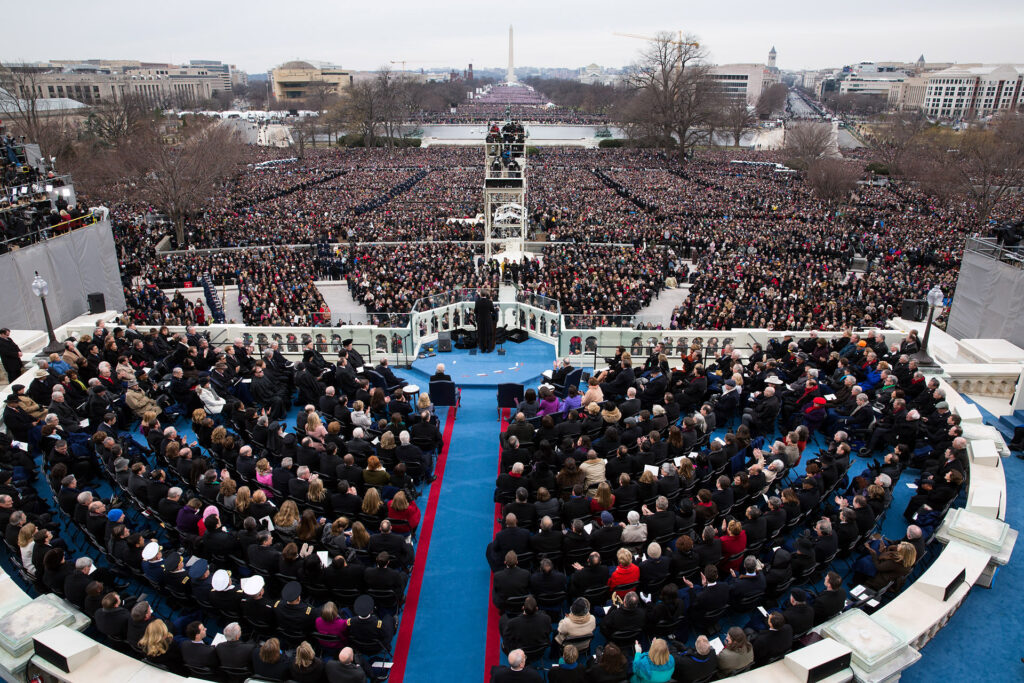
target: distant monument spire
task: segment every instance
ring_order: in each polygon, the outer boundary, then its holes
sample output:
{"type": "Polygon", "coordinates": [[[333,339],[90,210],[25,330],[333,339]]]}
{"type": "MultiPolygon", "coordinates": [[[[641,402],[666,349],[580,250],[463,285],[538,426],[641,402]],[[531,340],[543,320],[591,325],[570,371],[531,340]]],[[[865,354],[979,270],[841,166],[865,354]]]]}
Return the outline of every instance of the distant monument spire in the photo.
{"type": "Polygon", "coordinates": [[[772,68],[776,67],[776,58],[777,54],[774,45],[769,52],[768,67],[772,68]]]}
{"type": "Polygon", "coordinates": [[[514,70],[513,45],[513,28],[510,24],[509,31],[508,64],[506,76],[506,82],[511,83],[516,83],[516,78],[514,70]]]}

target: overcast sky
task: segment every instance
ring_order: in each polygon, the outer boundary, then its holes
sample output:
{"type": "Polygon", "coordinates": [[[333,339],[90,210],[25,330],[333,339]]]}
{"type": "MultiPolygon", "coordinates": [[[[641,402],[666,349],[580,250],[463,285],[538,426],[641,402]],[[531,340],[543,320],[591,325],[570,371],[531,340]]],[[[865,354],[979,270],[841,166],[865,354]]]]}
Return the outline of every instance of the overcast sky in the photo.
{"type": "Polygon", "coordinates": [[[507,3],[462,0],[366,2],[335,0],[264,1],[182,0],[167,4],[144,0],[48,0],[44,4],[22,1],[5,4],[4,22],[8,29],[0,46],[0,61],[105,58],[180,63],[192,59],[213,59],[233,63],[247,72],[260,72],[291,59],[317,59],[354,69],[373,69],[390,61],[408,60],[408,68],[463,67],[505,67],[508,23],[514,23],[517,66],[577,67],[592,63],[616,67],[632,62],[642,41],[612,35],[615,31],[652,35],[660,30],[682,30],[697,35],[715,63],[763,62],[774,44],[781,69],[821,68],[865,61],[913,61],[922,53],[930,61],[1024,63],[1024,2],[1020,0],[865,0],[827,3],[798,0],[703,2],[635,0],[624,1],[529,0],[507,3]]]}

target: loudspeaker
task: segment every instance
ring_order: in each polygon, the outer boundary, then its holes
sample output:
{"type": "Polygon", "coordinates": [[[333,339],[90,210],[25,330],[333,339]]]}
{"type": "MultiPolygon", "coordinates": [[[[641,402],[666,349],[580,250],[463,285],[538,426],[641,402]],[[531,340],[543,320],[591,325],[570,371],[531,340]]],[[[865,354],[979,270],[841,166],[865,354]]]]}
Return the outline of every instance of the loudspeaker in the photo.
{"type": "Polygon", "coordinates": [[[913,588],[940,601],[946,602],[964,582],[966,576],[964,567],[956,564],[948,564],[936,563],[913,583],[913,588]]]}
{"type": "Polygon", "coordinates": [[[901,317],[907,320],[918,322],[923,322],[927,314],[928,303],[924,300],[906,299],[902,301],[901,310],[901,317]]]}
{"type": "Polygon", "coordinates": [[[99,292],[95,292],[87,295],[88,305],[90,314],[97,314],[102,313],[106,310],[104,293],[99,292]]]}
{"type": "Polygon", "coordinates": [[[826,638],[822,640],[788,654],[784,659],[785,666],[795,676],[796,680],[814,683],[827,679],[837,673],[850,668],[852,655],[850,648],[834,640],[826,638]]]}
{"type": "Polygon", "coordinates": [[[65,626],[59,626],[33,636],[34,653],[66,673],[70,673],[92,657],[97,651],[99,646],[94,640],[76,631],[65,626]]]}
{"type": "Polygon", "coordinates": [[[448,331],[440,331],[438,337],[438,352],[447,353],[452,352],[452,348],[451,333],[448,331]]]}

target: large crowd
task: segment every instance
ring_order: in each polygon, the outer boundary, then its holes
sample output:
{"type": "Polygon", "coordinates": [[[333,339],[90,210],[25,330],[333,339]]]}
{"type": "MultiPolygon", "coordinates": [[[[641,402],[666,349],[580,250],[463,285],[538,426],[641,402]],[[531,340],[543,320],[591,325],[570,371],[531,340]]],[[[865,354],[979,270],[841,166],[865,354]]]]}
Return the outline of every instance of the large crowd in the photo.
{"type": "MultiPolygon", "coordinates": [[[[410,400],[390,368],[346,345],[330,363],[311,342],[300,362],[288,364],[275,344],[261,354],[241,340],[217,348],[193,326],[185,334],[107,326],[100,320],[92,334],[66,340],[64,352],[38,362],[30,385],[14,385],[2,411],[6,431],[0,434],[0,524],[9,558],[29,590],[63,597],[92,621],[92,632],[116,649],[168,671],[209,680],[257,678],[324,683],[380,681],[387,672],[371,665],[389,657],[416,552],[415,535],[421,519],[417,499],[432,478],[435,456],[444,441],[428,394],[410,400]],[[175,427],[190,418],[189,439],[175,427]]],[[[12,377],[20,376],[23,362],[5,329],[0,330],[5,368],[12,377]]]]}
{"type": "MultiPolygon", "coordinates": [[[[561,300],[562,312],[580,316],[575,325],[653,326],[636,316],[655,294],[679,298],[673,315],[653,327],[716,329],[753,325],[776,329],[830,329],[879,324],[899,313],[902,299],[919,299],[936,284],[950,295],[955,285],[964,238],[978,229],[971,206],[955,203],[939,205],[911,185],[859,184],[850,202],[835,207],[817,197],[799,174],[779,167],[780,151],[706,152],[682,166],[657,150],[544,148],[529,151],[528,179],[529,238],[545,241],[538,258],[510,271],[521,285],[561,300]]],[[[244,281],[244,321],[276,324],[328,322],[312,279],[345,279],[369,314],[408,312],[415,299],[449,289],[496,284],[492,266],[480,267],[483,157],[479,148],[433,147],[422,149],[312,149],[304,159],[282,158],[282,151],[251,152],[247,164],[203,213],[186,220],[190,252],[158,255],[154,248],[169,230],[150,207],[133,205],[125,188],[111,188],[118,200],[112,206],[125,283],[138,299],[140,286],[179,287],[208,271],[215,283],[244,281]],[[278,273],[269,273],[252,246],[277,246],[266,254],[283,260],[278,273]],[[284,245],[310,245],[307,251],[283,250],[284,245]]],[[[997,208],[995,219],[1012,215],[1019,202],[1014,196],[997,208]]],[[[859,167],[863,153],[846,162],[859,167]]]]}
{"type": "Polygon", "coordinates": [[[897,595],[927,563],[928,544],[964,483],[968,454],[959,417],[952,414],[936,379],[925,381],[911,357],[920,345],[914,333],[889,348],[881,334],[862,339],[850,333],[827,343],[814,337],[778,340],[744,358],[725,347],[705,364],[683,352],[676,361],[659,343],[633,354],[620,346],[606,370],[591,378],[583,395],[570,380],[571,366],[559,365],[547,385],[524,392],[504,424],[494,494],[500,526],[484,553],[493,573],[492,603],[500,616],[496,635],[509,663],[494,670],[491,681],[530,680],[531,665],[548,669],[548,681],[700,681],[739,673],[771,663],[818,639],[813,631],[846,609],[882,603],[897,595]],[[899,510],[892,501],[902,481],[918,491],[899,510]]]}

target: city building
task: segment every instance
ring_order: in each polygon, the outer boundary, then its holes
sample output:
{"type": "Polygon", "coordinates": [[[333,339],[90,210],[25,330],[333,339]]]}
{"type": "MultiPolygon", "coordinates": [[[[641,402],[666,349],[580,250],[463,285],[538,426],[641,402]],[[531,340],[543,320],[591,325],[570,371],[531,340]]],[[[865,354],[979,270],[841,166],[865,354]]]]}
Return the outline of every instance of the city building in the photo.
{"type": "Polygon", "coordinates": [[[864,72],[850,75],[839,82],[839,94],[862,94],[888,97],[890,89],[906,80],[907,75],[901,72],[864,72]]]}
{"type": "Polygon", "coordinates": [[[985,65],[981,64],[964,64],[929,73],[923,108],[928,117],[957,119],[969,116],[986,116],[1001,110],[1016,110],[1024,108],[1024,64],[985,65]]]}
{"type": "Polygon", "coordinates": [[[709,76],[727,96],[745,97],[749,105],[755,104],[761,93],[770,86],[779,82],[780,76],[778,69],[765,64],[728,64],[711,66],[709,70],[709,76]]]}
{"type": "Polygon", "coordinates": [[[89,105],[109,101],[118,101],[127,96],[138,96],[157,106],[187,106],[209,100],[223,88],[223,78],[203,68],[192,69],[173,65],[132,62],[103,63],[99,60],[78,63],[64,62],[25,66],[10,66],[0,85],[19,97],[42,99],[69,98],[89,105]]]}
{"type": "Polygon", "coordinates": [[[928,81],[928,76],[909,76],[901,82],[889,88],[888,99],[888,105],[891,109],[899,111],[913,111],[922,109],[924,104],[928,81]]]}
{"type": "Polygon", "coordinates": [[[591,84],[614,85],[622,79],[620,74],[594,63],[592,63],[580,69],[576,78],[577,81],[584,84],[591,84]]]}
{"type": "Polygon", "coordinates": [[[288,100],[305,99],[313,94],[313,89],[321,84],[326,84],[331,92],[336,93],[351,86],[353,82],[353,73],[338,66],[307,61],[290,61],[272,70],[271,75],[274,97],[279,100],[288,100]]]}

